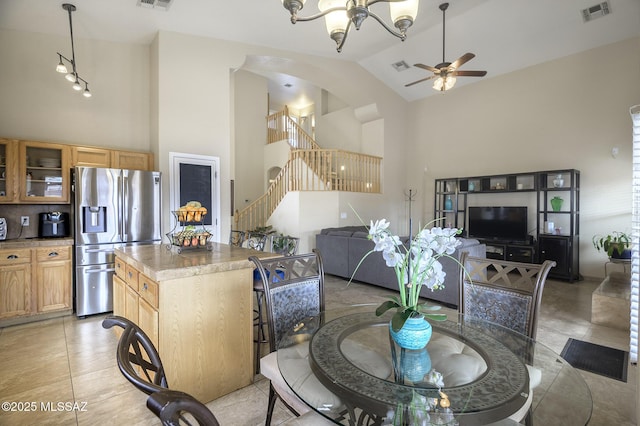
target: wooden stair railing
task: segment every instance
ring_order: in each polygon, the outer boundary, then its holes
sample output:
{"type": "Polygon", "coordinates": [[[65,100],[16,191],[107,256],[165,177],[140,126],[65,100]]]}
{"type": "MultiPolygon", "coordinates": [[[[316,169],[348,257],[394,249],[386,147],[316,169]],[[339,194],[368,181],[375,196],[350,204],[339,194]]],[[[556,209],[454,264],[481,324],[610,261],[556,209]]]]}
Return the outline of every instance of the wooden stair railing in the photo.
{"type": "Polygon", "coordinates": [[[381,158],[364,154],[332,149],[311,149],[307,150],[292,150],[287,162],[263,195],[243,209],[234,214],[235,230],[251,230],[265,226],[268,219],[285,196],[290,191],[342,191],[372,193],[380,193],[381,187],[380,176],[381,158]]]}
{"type": "Polygon", "coordinates": [[[287,106],[284,110],[267,116],[267,144],[286,140],[292,148],[287,162],[262,196],[240,211],[234,213],[234,229],[246,231],[266,226],[268,220],[288,191],[343,191],[373,193],[380,193],[381,188],[380,175],[382,158],[369,155],[333,149],[322,149],[289,115],[287,106]]]}
{"type": "Polygon", "coordinates": [[[320,149],[320,147],[308,133],[297,124],[289,115],[287,105],[284,110],[267,116],[267,144],[274,143],[279,141],[286,140],[293,149],[320,149]]]}

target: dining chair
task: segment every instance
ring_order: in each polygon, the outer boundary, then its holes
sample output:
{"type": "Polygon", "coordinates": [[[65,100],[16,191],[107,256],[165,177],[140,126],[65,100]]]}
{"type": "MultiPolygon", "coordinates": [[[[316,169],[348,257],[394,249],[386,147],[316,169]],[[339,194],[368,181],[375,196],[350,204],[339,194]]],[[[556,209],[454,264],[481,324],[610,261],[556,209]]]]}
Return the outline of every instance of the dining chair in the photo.
{"type": "MultiPolygon", "coordinates": [[[[255,270],[254,275],[253,288],[256,298],[256,304],[254,324],[257,328],[256,338],[253,340],[256,344],[255,359],[255,371],[257,375],[260,371],[260,367],[261,349],[262,345],[268,343],[265,330],[266,325],[265,322],[263,305],[264,303],[264,286],[259,272],[255,270]]],[[[299,238],[295,237],[278,235],[272,235],[270,239],[270,251],[285,256],[290,256],[297,253],[299,238]]]]}
{"type": "MultiPolygon", "coordinates": [[[[308,344],[303,343],[278,350],[278,343],[284,335],[308,317],[317,315],[324,310],[324,271],[321,257],[318,251],[311,253],[263,259],[252,256],[248,259],[254,262],[264,284],[265,306],[269,331],[269,353],[260,359],[260,371],[270,382],[269,397],[265,425],[270,426],[275,403],[278,398],[297,416],[304,415],[305,419],[316,419],[316,424],[322,424],[322,416],[312,411],[309,405],[316,401],[320,409],[333,411],[343,417],[347,411],[339,398],[325,388],[314,374],[310,365],[308,344]],[[294,393],[281,375],[278,365],[278,357],[279,351],[282,359],[299,369],[298,383],[304,383],[304,388],[296,389],[298,393],[304,392],[303,401],[294,393]],[[325,403],[333,400],[332,404],[325,403]]],[[[345,348],[345,354],[357,365],[369,365],[373,374],[386,379],[391,373],[391,368],[381,355],[358,344],[345,348]]]]}
{"type": "MultiPolygon", "coordinates": [[[[539,310],[544,287],[549,271],[557,264],[553,261],[547,260],[540,264],[507,261],[469,256],[468,252],[462,252],[460,259],[461,265],[459,279],[459,298],[458,311],[471,321],[475,318],[487,321],[515,331],[528,337],[533,341],[536,337],[539,310]]],[[[529,397],[522,409],[512,415],[510,419],[518,421],[525,419],[526,424],[531,423],[530,413],[533,391],[540,383],[541,371],[532,366],[534,352],[530,344],[523,346],[520,341],[514,342],[497,326],[492,336],[522,358],[529,373],[529,397]]]]}
{"type": "Polygon", "coordinates": [[[232,230],[230,231],[229,240],[229,245],[238,247],[242,247],[243,243],[245,239],[245,233],[244,231],[236,230],[232,230]]]}
{"type": "Polygon", "coordinates": [[[170,390],[163,390],[151,394],[147,400],[146,404],[149,410],[151,411],[160,419],[163,426],[193,425],[208,426],[219,426],[219,422],[210,410],[202,403],[188,394],[183,392],[170,390]]]}
{"type": "Polygon", "coordinates": [[[150,339],[143,330],[131,321],[123,317],[111,315],[105,318],[102,323],[103,328],[109,329],[116,325],[124,329],[119,340],[116,353],[117,364],[124,377],[137,388],[150,396],[147,400],[147,407],[161,419],[163,425],[189,425],[193,424],[219,426],[215,417],[206,406],[187,393],[169,390],[165,371],[158,352],[150,339]],[[190,419],[195,419],[195,424],[190,419]]]}
{"type": "Polygon", "coordinates": [[[260,251],[264,251],[266,244],[268,235],[264,233],[251,231],[246,231],[244,235],[244,239],[242,243],[242,247],[260,251]]]}

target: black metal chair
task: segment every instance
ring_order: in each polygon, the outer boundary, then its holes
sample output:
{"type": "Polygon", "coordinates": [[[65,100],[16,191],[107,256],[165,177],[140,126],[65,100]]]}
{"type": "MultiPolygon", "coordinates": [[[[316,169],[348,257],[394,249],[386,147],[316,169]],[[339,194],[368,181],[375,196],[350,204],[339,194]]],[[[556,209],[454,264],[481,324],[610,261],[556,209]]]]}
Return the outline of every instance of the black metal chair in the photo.
{"type": "MultiPolygon", "coordinates": [[[[261,345],[268,343],[265,328],[265,321],[263,309],[264,299],[264,285],[257,269],[254,273],[253,289],[256,297],[256,304],[254,324],[257,328],[256,337],[253,341],[256,343],[255,360],[255,371],[257,375],[260,371],[261,345]]],[[[296,237],[272,235],[270,241],[270,251],[285,256],[291,256],[297,253],[299,242],[299,238],[296,237]]]]}
{"type": "Polygon", "coordinates": [[[242,246],[243,247],[259,251],[264,251],[266,246],[267,240],[268,235],[264,233],[250,231],[246,231],[244,237],[243,241],[242,246]]]}
{"type": "Polygon", "coordinates": [[[150,394],[146,404],[149,410],[153,412],[161,421],[164,426],[192,425],[209,426],[219,426],[219,422],[216,418],[206,406],[188,394],[182,392],[169,390],[164,390],[150,394]]]}
{"type": "Polygon", "coordinates": [[[115,326],[120,326],[123,330],[118,343],[116,357],[118,366],[124,377],[136,387],[148,395],[169,388],[163,366],[157,350],[148,336],[136,324],[125,318],[111,315],[106,317],[102,323],[103,328],[109,329],[115,326]]]}
{"type": "Polygon", "coordinates": [[[537,332],[538,315],[544,286],[549,272],[557,263],[548,260],[540,264],[504,261],[486,258],[470,257],[467,252],[462,252],[460,262],[465,268],[460,268],[459,287],[459,301],[458,310],[465,315],[465,320],[472,324],[474,319],[484,320],[498,325],[491,331],[494,337],[522,358],[528,369],[530,391],[527,403],[509,418],[520,423],[523,419],[528,426],[532,421],[530,412],[533,390],[541,382],[541,371],[532,366],[534,353],[531,343],[523,345],[521,340],[514,340],[511,333],[506,333],[500,326],[508,328],[535,340],[537,332]]]}
{"type": "Polygon", "coordinates": [[[116,353],[117,364],[124,377],[137,388],[150,396],[147,400],[147,407],[161,419],[163,425],[203,425],[218,426],[217,420],[207,407],[187,393],[169,390],[164,368],[157,350],[150,339],[143,330],[131,321],[123,317],[111,315],[105,318],[102,323],[103,328],[109,329],[116,325],[124,329],[119,340],[116,353]]]}
{"type": "MultiPolygon", "coordinates": [[[[248,258],[255,263],[263,283],[268,325],[270,330],[268,339],[269,343],[270,353],[260,359],[262,373],[270,382],[269,397],[265,425],[270,425],[276,400],[278,396],[290,410],[297,415],[310,413],[311,409],[291,391],[280,374],[277,364],[277,344],[283,335],[298,322],[305,317],[319,314],[324,308],[324,272],[319,254],[314,253],[299,255],[285,256],[261,260],[254,256],[248,258]],[[295,303],[288,302],[294,299],[295,303]]],[[[309,367],[309,378],[313,381],[314,377],[309,367]]]]}
{"type": "Polygon", "coordinates": [[[229,245],[235,246],[238,247],[242,247],[243,244],[245,239],[245,232],[243,231],[236,230],[232,230],[230,231],[229,240],[229,245]]]}

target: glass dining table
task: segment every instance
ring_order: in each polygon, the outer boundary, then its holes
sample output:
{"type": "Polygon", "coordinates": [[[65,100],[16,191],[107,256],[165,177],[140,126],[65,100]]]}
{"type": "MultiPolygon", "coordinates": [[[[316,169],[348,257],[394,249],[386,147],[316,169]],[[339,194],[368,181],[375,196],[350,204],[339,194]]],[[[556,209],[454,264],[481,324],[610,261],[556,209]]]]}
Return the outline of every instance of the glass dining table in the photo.
{"type": "Polygon", "coordinates": [[[376,317],[374,305],[358,305],[329,310],[298,322],[281,340],[278,346],[278,366],[285,381],[296,395],[316,411],[337,424],[352,425],[545,425],[586,425],[591,417],[592,401],[590,390],[581,374],[551,349],[521,334],[493,323],[460,315],[450,315],[446,321],[432,323],[433,335],[426,347],[420,350],[410,350],[399,348],[389,336],[389,323],[392,312],[376,317]]]}

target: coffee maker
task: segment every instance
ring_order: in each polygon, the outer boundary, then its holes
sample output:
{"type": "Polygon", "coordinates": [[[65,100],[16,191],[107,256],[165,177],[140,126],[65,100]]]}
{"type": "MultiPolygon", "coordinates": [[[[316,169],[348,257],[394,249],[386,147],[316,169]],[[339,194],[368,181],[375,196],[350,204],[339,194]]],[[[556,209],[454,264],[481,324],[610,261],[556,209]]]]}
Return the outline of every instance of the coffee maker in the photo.
{"type": "Polygon", "coordinates": [[[39,237],[44,238],[67,237],[69,234],[70,227],[69,218],[69,214],[64,212],[44,212],[39,214],[39,237]]]}

